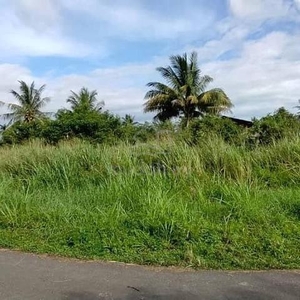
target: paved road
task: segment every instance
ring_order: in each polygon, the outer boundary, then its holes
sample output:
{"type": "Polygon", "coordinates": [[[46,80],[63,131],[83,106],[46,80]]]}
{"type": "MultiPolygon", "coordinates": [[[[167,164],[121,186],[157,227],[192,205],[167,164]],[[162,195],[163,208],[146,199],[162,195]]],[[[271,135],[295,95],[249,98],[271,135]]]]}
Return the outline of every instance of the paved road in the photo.
{"type": "Polygon", "coordinates": [[[300,300],[300,271],[280,272],[244,272],[194,271],[160,268],[152,268],[113,263],[91,262],[83,262],[75,260],[67,260],[3,250],[0,250],[0,300],[58,300],[62,299],[69,300],[138,300],[155,299],[159,300],[210,299],[282,299],[286,300],[293,299],[300,300]]]}

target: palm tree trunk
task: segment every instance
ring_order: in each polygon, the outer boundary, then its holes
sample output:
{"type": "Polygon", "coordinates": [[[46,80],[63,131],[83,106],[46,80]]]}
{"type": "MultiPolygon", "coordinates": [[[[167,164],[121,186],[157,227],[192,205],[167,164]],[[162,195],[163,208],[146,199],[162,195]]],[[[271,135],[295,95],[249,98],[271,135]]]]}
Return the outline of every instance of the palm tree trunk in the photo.
{"type": "Polygon", "coordinates": [[[186,125],[185,123],[186,126],[184,127],[188,128],[190,124],[191,119],[191,115],[189,111],[188,112],[188,108],[185,113],[186,125]]]}
{"type": "Polygon", "coordinates": [[[188,116],[186,120],[186,128],[188,128],[190,123],[190,117],[188,116]]]}

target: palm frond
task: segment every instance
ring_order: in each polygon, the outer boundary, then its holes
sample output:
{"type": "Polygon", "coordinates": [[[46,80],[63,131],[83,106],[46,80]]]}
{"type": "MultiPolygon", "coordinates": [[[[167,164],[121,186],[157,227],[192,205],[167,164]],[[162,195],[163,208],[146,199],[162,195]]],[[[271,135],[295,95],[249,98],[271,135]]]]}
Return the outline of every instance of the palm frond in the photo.
{"type": "Polygon", "coordinates": [[[18,100],[21,105],[25,103],[22,102],[24,102],[23,97],[23,95],[21,95],[17,92],[13,90],[11,90],[10,93],[18,100]]]}
{"type": "Polygon", "coordinates": [[[96,97],[98,94],[99,93],[95,90],[94,90],[90,92],[90,97],[91,99],[95,99],[96,101],[96,97]]]}
{"type": "Polygon", "coordinates": [[[201,77],[199,82],[198,84],[200,92],[203,92],[201,93],[205,92],[205,91],[207,87],[213,80],[213,78],[207,75],[205,75],[201,77]]]}
{"type": "Polygon", "coordinates": [[[219,114],[222,112],[230,111],[233,106],[232,102],[226,94],[222,89],[213,89],[199,95],[198,100],[198,108],[203,111],[207,113],[215,114],[219,114]]]}
{"type": "Polygon", "coordinates": [[[23,107],[20,105],[15,104],[11,103],[8,103],[7,106],[10,110],[15,111],[17,111],[21,109],[23,107]]]}
{"type": "MultiPolygon", "coordinates": [[[[19,100],[21,105],[25,105],[30,103],[32,98],[32,90],[33,90],[35,85],[33,81],[30,86],[30,87],[23,81],[19,81],[20,85],[20,88],[21,94],[18,95],[22,96],[18,99],[17,94],[16,96],[17,92],[14,96],[19,100]]],[[[13,91],[12,92],[14,95],[13,91]]]]}
{"type": "Polygon", "coordinates": [[[170,107],[174,105],[173,103],[174,103],[173,101],[177,99],[174,99],[168,95],[161,94],[157,94],[157,96],[153,97],[147,101],[144,105],[144,111],[146,112],[150,112],[163,109],[165,107],[170,107]]]}
{"type": "Polygon", "coordinates": [[[183,56],[178,55],[172,56],[170,57],[171,65],[172,68],[182,84],[186,82],[186,80],[188,72],[188,60],[186,52],[183,56]]]}
{"type": "Polygon", "coordinates": [[[44,85],[43,85],[37,90],[36,91],[37,94],[41,95],[44,91],[46,87],[45,83],[44,85]]]}
{"type": "Polygon", "coordinates": [[[0,118],[3,118],[5,120],[13,120],[14,118],[14,113],[4,113],[6,114],[2,114],[1,113],[0,118]]]}
{"type": "Polygon", "coordinates": [[[165,67],[160,67],[156,69],[158,70],[157,71],[161,73],[162,77],[166,79],[167,83],[171,85],[173,89],[178,89],[181,85],[180,79],[178,77],[174,71],[171,67],[163,68],[165,67]]]}
{"type": "Polygon", "coordinates": [[[94,105],[95,110],[99,112],[102,111],[103,107],[105,106],[105,102],[103,101],[99,101],[101,102],[96,103],[95,107],[94,105]]]}
{"type": "Polygon", "coordinates": [[[178,117],[179,115],[178,111],[174,109],[173,110],[171,109],[164,109],[159,112],[154,116],[154,120],[165,121],[170,119],[174,117],[178,117]]]}
{"type": "Polygon", "coordinates": [[[172,95],[175,97],[176,97],[176,91],[173,90],[173,89],[166,85],[162,83],[156,82],[151,82],[146,85],[149,87],[153,87],[154,89],[146,93],[145,98],[146,99],[148,99],[154,96],[151,95],[153,94],[155,97],[157,92],[158,93],[172,95]]]}
{"type": "Polygon", "coordinates": [[[80,98],[78,94],[77,94],[73,91],[71,89],[70,93],[71,91],[71,96],[69,96],[66,102],[71,104],[72,108],[75,107],[79,105],[79,98],[80,98]]]}

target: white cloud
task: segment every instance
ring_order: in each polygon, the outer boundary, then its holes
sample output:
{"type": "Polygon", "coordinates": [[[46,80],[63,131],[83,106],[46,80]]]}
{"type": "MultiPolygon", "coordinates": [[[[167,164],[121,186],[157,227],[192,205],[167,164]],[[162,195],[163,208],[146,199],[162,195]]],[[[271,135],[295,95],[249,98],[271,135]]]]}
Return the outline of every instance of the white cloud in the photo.
{"type": "Polygon", "coordinates": [[[22,56],[34,57],[35,56],[56,56],[79,57],[83,57],[92,53],[91,49],[83,45],[79,45],[75,42],[66,38],[55,32],[48,34],[40,34],[29,28],[21,27],[15,27],[10,24],[5,24],[5,31],[0,36],[0,46],[1,56],[6,58],[22,56]]]}
{"type": "Polygon", "coordinates": [[[23,24],[29,26],[38,31],[42,31],[47,29],[50,27],[56,26],[61,20],[60,12],[60,8],[57,0],[11,0],[12,6],[16,14],[23,24]]]}
{"type": "Polygon", "coordinates": [[[0,58],[4,58],[8,60],[15,57],[38,56],[53,56],[82,57],[94,53],[90,47],[77,42],[66,36],[61,32],[59,24],[59,12],[56,11],[55,0],[48,0],[44,1],[34,0],[15,0],[9,3],[0,0],[0,5],[2,4],[0,24],[0,58]]]}
{"type": "Polygon", "coordinates": [[[0,100],[5,102],[9,101],[6,99],[12,99],[9,94],[8,94],[11,89],[18,88],[18,80],[23,80],[28,81],[32,80],[31,72],[27,69],[18,65],[10,64],[0,64],[0,78],[3,78],[0,82],[0,100]]]}
{"type": "Polygon", "coordinates": [[[242,25],[242,26],[230,28],[224,34],[221,39],[217,40],[210,40],[200,47],[196,48],[190,45],[184,50],[187,52],[193,51],[193,49],[197,50],[199,56],[199,60],[201,63],[207,61],[213,60],[224,54],[229,51],[233,50],[237,52],[243,43],[244,39],[246,38],[250,31],[248,27],[242,25]]]}
{"type": "Polygon", "coordinates": [[[10,1],[0,0],[2,18],[0,20],[0,57],[9,60],[18,57],[55,56],[70,57],[96,57],[101,58],[106,57],[114,46],[111,38],[116,38],[120,40],[151,41],[166,39],[173,40],[180,37],[182,42],[198,32],[203,36],[205,29],[214,21],[214,12],[203,5],[183,5],[177,1],[172,2],[172,6],[164,6],[164,9],[147,9],[144,2],[133,0],[125,1],[91,0],[87,1],[81,0],[14,0],[10,1]],[[88,24],[93,24],[94,29],[88,28],[96,31],[95,38],[87,37],[86,29],[77,27],[83,20],[88,24]]]}
{"type": "Polygon", "coordinates": [[[295,0],[295,3],[298,8],[300,8],[300,0],[295,0]]]}
{"type": "Polygon", "coordinates": [[[234,115],[242,117],[261,116],[274,110],[282,106],[292,109],[296,104],[299,98],[300,74],[300,63],[298,55],[297,57],[298,50],[297,46],[300,42],[300,35],[291,35],[281,32],[274,32],[256,41],[249,41],[244,43],[243,50],[240,57],[231,60],[211,62],[203,66],[204,71],[212,75],[215,79],[214,86],[223,87],[235,104],[234,115]]]}
{"type": "MultiPolygon", "coordinates": [[[[2,101],[8,103],[13,103],[14,99],[10,93],[11,89],[18,89],[19,85],[18,80],[23,80],[27,82],[32,82],[33,78],[30,71],[26,68],[13,64],[0,64],[0,78],[3,78],[0,82],[0,101],[2,101]]],[[[4,107],[0,107],[0,114],[7,112],[4,107]]]]}
{"type": "Polygon", "coordinates": [[[275,17],[286,16],[289,10],[290,6],[287,0],[250,0],[252,1],[246,0],[229,0],[229,6],[232,12],[235,17],[243,19],[245,18],[257,20],[260,19],[265,19],[275,17]]]}

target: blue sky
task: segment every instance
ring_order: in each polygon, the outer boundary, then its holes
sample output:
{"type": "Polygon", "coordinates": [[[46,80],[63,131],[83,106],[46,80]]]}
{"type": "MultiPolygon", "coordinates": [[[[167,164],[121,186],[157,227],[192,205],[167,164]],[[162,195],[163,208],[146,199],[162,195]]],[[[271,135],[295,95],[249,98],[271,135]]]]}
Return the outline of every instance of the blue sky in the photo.
{"type": "Polygon", "coordinates": [[[142,109],[147,82],[161,79],[154,68],[167,65],[169,55],[194,51],[198,52],[200,66],[204,74],[210,75],[215,79],[210,87],[222,87],[234,102],[233,116],[244,118],[259,117],[284,105],[292,111],[300,96],[300,0],[164,0],[9,0],[0,0],[1,9],[0,28],[0,100],[13,102],[9,90],[18,88],[18,80],[34,81],[38,84],[47,84],[46,95],[52,98],[47,110],[55,110],[66,106],[65,101],[71,89],[77,91],[83,86],[98,90],[99,100],[104,100],[107,109],[122,115],[129,113],[136,116],[137,120],[148,120],[152,115],[144,115],[142,109]]]}

